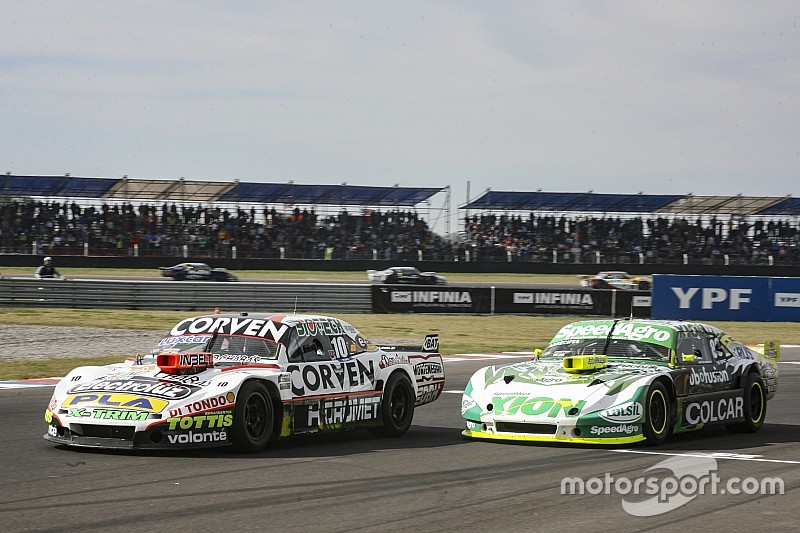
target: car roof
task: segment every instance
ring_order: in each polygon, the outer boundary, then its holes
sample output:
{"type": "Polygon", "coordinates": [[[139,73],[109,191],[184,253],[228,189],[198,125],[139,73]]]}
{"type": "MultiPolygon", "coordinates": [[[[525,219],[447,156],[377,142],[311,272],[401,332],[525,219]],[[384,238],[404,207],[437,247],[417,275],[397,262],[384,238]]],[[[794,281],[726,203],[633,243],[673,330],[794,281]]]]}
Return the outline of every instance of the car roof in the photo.
{"type": "Polygon", "coordinates": [[[247,319],[260,320],[272,322],[278,324],[283,324],[292,327],[299,323],[318,322],[333,320],[337,321],[352,327],[348,322],[328,315],[312,314],[282,313],[244,312],[238,313],[227,313],[199,315],[183,319],[179,323],[202,318],[208,318],[247,319]]]}
{"type": "MultiPolygon", "coordinates": [[[[645,326],[652,326],[663,330],[665,329],[671,331],[673,337],[677,332],[701,333],[701,332],[719,335],[725,332],[714,326],[699,322],[692,322],[672,320],[633,319],[614,320],[608,319],[579,321],[571,323],[564,326],[555,335],[553,340],[564,338],[563,332],[570,338],[586,338],[601,337],[605,335],[598,334],[593,334],[592,329],[602,326],[609,328],[615,324],[622,325],[630,324],[633,328],[645,326]],[[575,328],[580,328],[585,327],[585,333],[582,331],[573,333],[575,328]]],[[[615,332],[622,329],[618,327],[615,332]]]]}

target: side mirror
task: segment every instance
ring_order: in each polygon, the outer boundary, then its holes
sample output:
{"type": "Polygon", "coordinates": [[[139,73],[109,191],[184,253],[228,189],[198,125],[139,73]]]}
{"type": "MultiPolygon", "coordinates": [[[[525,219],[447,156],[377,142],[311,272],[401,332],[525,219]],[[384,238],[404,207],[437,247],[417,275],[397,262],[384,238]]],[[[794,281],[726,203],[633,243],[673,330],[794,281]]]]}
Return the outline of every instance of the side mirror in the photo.
{"type": "Polygon", "coordinates": [[[539,358],[543,352],[544,351],[540,348],[536,348],[533,353],[533,354],[535,358],[539,358]]]}
{"type": "Polygon", "coordinates": [[[694,363],[696,358],[695,354],[682,354],[681,359],[682,363],[694,363]]]}

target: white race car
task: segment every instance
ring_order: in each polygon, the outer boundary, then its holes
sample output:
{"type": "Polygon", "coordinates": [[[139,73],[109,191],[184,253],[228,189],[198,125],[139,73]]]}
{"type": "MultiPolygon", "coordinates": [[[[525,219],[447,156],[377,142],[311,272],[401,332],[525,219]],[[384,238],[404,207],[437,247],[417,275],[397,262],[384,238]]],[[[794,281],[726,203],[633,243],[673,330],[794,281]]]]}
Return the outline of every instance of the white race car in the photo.
{"type": "Polygon", "coordinates": [[[439,276],[434,272],[422,272],[414,267],[391,267],[381,271],[371,270],[366,270],[369,281],[391,284],[441,285],[446,285],[446,278],[439,276]]]}
{"type": "Polygon", "coordinates": [[[652,280],[647,277],[635,277],[624,271],[604,271],[592,276],[579,276],[581,286],[597,289],[612,289],[635,290],[650,290],[652,285],[652,280]]]}
{"type": "Polygon", "coordinates": [[[444,365],[438,350],[438,336],[429,335],[421,348],[378,348],[362,336],[352,325],[336,318],[316,315],[276,315],[243,313],[199,316],[185,319],[173,327],[150,354],[113,365],[77,367],[58,383],[46,412],[47,432],[43,437],[56,444],[100,448],[155,449],[232,445],[238,452],[256,452],[277,439],[303,434],[365,428],[378,435],[396,437],[404,434],[411,424],[415,407],[438,399],[444,386],[444,365]]]}

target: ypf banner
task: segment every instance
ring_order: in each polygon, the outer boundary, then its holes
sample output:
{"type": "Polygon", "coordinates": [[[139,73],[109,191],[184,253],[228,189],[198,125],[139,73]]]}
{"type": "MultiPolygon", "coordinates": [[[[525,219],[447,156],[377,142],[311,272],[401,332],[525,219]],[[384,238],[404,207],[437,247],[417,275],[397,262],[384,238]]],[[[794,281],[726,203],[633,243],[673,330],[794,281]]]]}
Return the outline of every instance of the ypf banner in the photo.
{"type": "Polygon", "coordinates": [[[800,279],[790,278],[723,276],[697,276],[653,275],[652,318],[671,319],[748,321],[800,321],[800,279]]]}

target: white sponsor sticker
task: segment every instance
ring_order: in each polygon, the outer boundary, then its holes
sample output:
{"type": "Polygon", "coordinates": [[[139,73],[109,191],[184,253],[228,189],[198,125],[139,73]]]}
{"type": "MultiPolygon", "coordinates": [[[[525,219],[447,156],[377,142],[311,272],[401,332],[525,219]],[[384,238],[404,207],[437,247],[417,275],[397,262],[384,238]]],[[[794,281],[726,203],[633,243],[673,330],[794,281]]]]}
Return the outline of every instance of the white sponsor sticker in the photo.
{"type": "Polygon", "coordinates": [[[790,307],[795,308],[800,307],[800,293],[777,293],[776,291],[774,305],[777,307],[790,307]]]}
{"type": "Polygon", "coordinates": [[[395,291],[391,293],[391,302],[412,302],[412,293],[409,291],[395,291]]]}
{"type": "Polygon", "coordinates": [[[532,304],[534,300],[533,297],[533,293],[516,293],[516,291],[513,295],[513,304],[532,304]]]}

